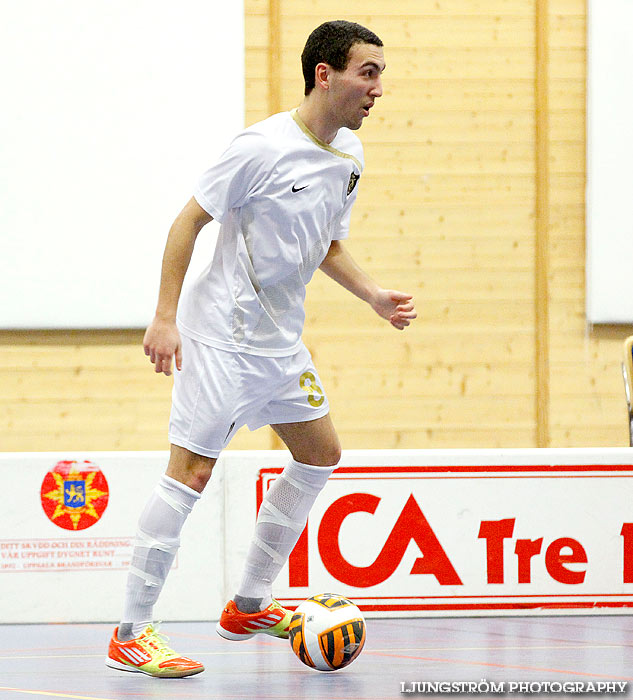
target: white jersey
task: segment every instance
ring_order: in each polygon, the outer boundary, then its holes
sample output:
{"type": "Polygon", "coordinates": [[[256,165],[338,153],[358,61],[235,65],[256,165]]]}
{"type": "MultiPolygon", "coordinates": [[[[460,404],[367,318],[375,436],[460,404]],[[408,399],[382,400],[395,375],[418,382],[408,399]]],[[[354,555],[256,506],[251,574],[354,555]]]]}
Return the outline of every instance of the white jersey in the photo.
{"type": "Polygon", "coordinates": [[[364,166],[362,145],[352,131],[342,127],[331,144],[323,143],[304,125],[296,111],[277,114],[246,129],[237,136],[215,166],[202,175],[194,194],[196,200],[221,226],[213,259],[193,285],[183,294],[178,312],[179,328],[183,334],[217,348],[271,357],[291,355],[299,351],[304,320],[305,287],[323,260],[333,240],[347,238],[352,205],[357,193],[356,183],[364,166]]]}

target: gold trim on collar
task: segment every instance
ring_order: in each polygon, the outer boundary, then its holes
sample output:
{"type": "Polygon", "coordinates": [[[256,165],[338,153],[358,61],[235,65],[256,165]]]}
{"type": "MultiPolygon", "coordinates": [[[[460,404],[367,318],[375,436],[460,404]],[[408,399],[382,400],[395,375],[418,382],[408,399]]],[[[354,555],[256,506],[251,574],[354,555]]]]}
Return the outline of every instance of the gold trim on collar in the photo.
{"type": "Polygon", "coordinates": [[[330,145],[318,138],[305,124],[298,114],[298,109],[296,108],[291,111],[291,116],[304,133],[319,147],[331,153],[340,157],[352,160],[357,166],[359,171],[362,172],[362,168],[361,164],[357,158],[351,154],[345,153],[334,148],[330,145]]]}

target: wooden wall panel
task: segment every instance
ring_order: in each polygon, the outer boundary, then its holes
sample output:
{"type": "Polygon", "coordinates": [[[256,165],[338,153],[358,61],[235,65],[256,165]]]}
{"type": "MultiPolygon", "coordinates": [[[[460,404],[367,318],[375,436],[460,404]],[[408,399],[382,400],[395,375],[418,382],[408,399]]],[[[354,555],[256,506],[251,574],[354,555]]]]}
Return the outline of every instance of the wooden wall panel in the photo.
{"type": "MultiPolygon", "coordinates": [[[[346,4],[346,18],[369,25],[384,41],[387,66],[383,80],[384,94],[358,134],[365,145],[366,165],[353,218],[349,249],[363,266],[383,284],[411,291],[416,297],[421,318],[404,333],[398,333],[322,275],[316,275],[308,291],[306,338],[328,391],[336,423],[345,447],[444,447],[534,444],[533,378],[534,108],[534,45],[532,2],[454,2],[360,3],[346,4]]],[[[338,16],[335,4],[304,2],[282,2],[282,108],[295,106],[302,95],[298,56],[307,35],[319,22],[338,16]]]]}
{"type": "MultiPolygon", "coordinates": [[[[299,55],[307,34],[321,21],[341,16],[370,25],[385,41],[384,95],[359,133],[365,147],[367,166],[361,182],[348,246],[360,263],[384,285],[409,289],[416,295],[420,318],[407,332],[398,333],[320,273],[308,286],[306,340],[317,362],[345,448],[503,447],[535,446],[537,439],[535,344],[536,213],[536,0],[348,0],[343,8],[337,0],[245,0],[246,124],[265,118],[275,105],[282,110],[298,105],[303,93],[299,55]],[[272,54],[269,33],[279,22],[278,44],[272,54]],[[271,24],[270,7],[279,9],[271,24]]],[[[619,366],[621,341],[633,328],[587,328],[584,315],[584,241],[586,18],[585,0],[548,0],[548,272],[548,382],[549,442],[552,446],[627,445],[628,434],[619,366]]],[[[136,331],[4,333],[0,333],[0,450],[165,449],[171,380],[154,374],[141,348],[142,333],[136,331]]],[[[254,433],[240,430],[231,448],[266,448],[280,444],[267,427],[254,433]]]]}
{"type": "MultiPolygon", "coordinates": [[[[38,331],[28,333],[0,332],[0,451],[92,450],[148,450],[168,448],[167,432],[172,379],[156,374],[142,350],[142,331],[38,331]]],[[[238,432],[231,447],[269,449],[272,443],[269,428],[250,433],[245,429],[238,432]]]]}
{"type": "Polygon", "coordinates": [[[622,341],[633,329],[629,327],[588,327],[585,318],[585,240],[584,217],[585,159],[586,0],[550,0],[550,24],[551,64],[550,73],[551,209],[550,253],[551,257],[550,316],[551,379],[550,384],[551,445],[559,447],[595,445],[600,446],[627,445],[629,436],[620,366],[622,341]]]}

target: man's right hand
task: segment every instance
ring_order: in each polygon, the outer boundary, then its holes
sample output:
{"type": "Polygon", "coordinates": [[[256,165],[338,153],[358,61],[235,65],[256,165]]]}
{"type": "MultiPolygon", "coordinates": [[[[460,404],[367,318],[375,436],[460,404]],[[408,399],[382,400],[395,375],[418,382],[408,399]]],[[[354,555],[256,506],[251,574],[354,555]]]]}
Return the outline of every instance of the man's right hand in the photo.
{"type": "Polygon", "coordinates": [[[180,336],[175,321],[168,321],[155,317],[147,329],[143,341],[144,351],[154,365],[156,373],[163,373],[167,376],[171,375],[172,359],[175,355],[175,364],[178,371],[182,370],[182,346],[180,336]]]}

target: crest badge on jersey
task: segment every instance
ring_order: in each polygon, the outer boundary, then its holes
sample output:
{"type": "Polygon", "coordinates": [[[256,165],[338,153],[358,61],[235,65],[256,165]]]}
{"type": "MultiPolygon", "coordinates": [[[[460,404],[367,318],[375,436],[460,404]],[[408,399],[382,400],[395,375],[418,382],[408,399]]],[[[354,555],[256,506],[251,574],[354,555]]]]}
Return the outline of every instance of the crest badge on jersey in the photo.
{"type": "Polygon", "coordinates": [[[347,197],[351,194],[355,187],[360,177],[360,174],[357,174],[353,171],[352,171],[348,185],[347,192],[347,197]]]}

